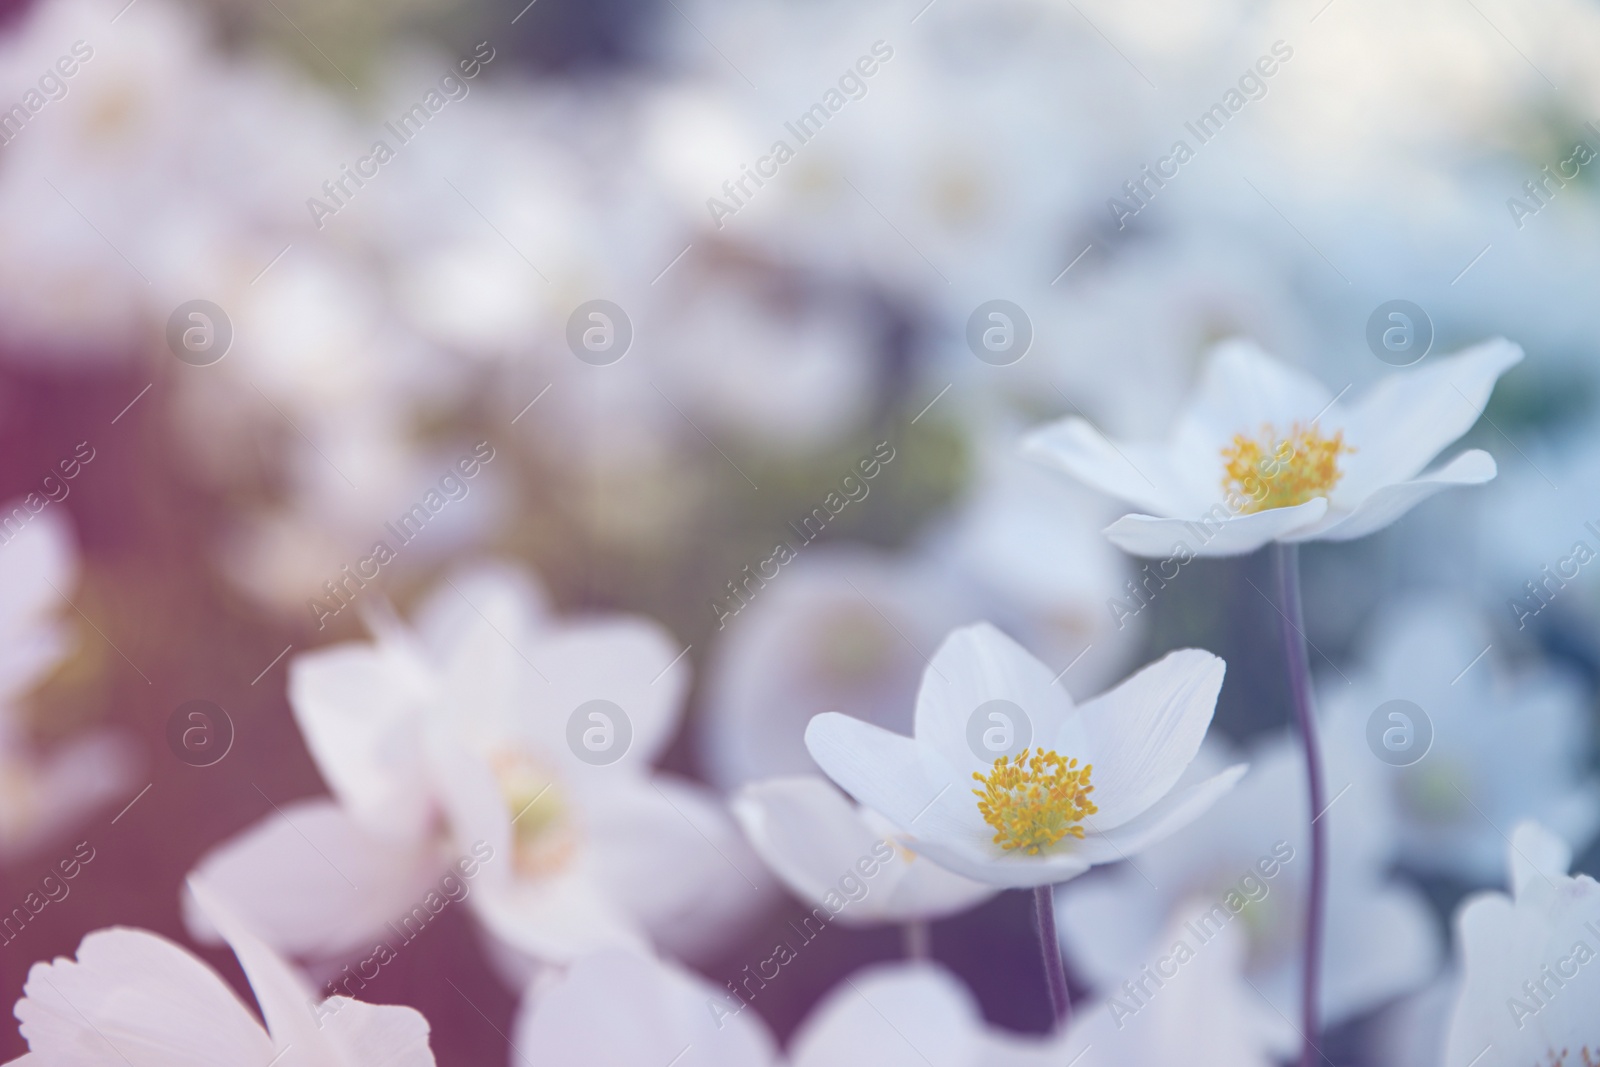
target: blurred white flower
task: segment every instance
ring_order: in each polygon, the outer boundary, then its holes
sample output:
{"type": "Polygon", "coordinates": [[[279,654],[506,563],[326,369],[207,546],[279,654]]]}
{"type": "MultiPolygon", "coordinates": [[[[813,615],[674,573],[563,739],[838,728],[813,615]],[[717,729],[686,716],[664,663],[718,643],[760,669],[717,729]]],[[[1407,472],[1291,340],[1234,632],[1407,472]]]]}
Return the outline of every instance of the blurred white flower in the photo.
{"type": "Polygon", "coordinates": [[[657,1062],[682,1067],[775,1067],[780,1062],[772,1036],[755,1012],[746,1013],[721,1007],[730,996],[704,979],[665,962],[624,950],[610,950],[581,957],[551,984],[529,988],[509,1040],[517,1057],[539,1067],[629,1067],[657,1062]]]}
{"type": "Polygon", "coordinates": [[[657,1061],[692,1067],[848,1067],[1060,1067],[1063,1040],[1010,1034],[985,1024],[970,992],[943,968],[927,963],[878,965],[849,976],[818,1005],[795,1033],[787,1060],[779,1054],[765,1024],[751,1012],[729,1007],[733,997],[697,976],[655,960],[618,950],[581,958],[558,983],[527,995],[511,1039],[517,1054],[542,1067],[628,1067],[657,1061]]]}
{"type": "Polygon", "coordinates": [[[1365,673],[1352,672],[1353,686],[1328,686],[1325,737],[1334,774],[1347,762],[1364,761],[1397,826],[1397,856],[1409,867],[1481,884],[1492,883],[1503,864],[1504,828],[1532,817],[1574,847],[1583,848],[1600,828],[1600,783],[1589,768],[1589,705],[1580,680],[1544,663],[1509,670],[1491,647],[1493,634],[1472,608],[1447,598],[1433,597],[1395,602],[1366,633],[1365,673]],[[1432,743],[1420,760],[1408,766],[1384,766],[1369,752],[1369,718],[1391,699],[1413,702],[1429,720],[1419,724],[1413,710],[1400,708],[1401,720],[1382,719],[1381,728],[1409,730],[1410,743],[1422,743],[1420,730],[1427,729],[1432,743]]]}
{"type": "Polygon", "coordinates": [[[917,698],[913,738],[835,712],[816,716],[806,730],[806,746],[822,769],[857,800],[888,818],[915,851],[964,876],[1002,887],[1036,886],[1066,881],[1099,864],[1114,862],[1181,830],[1234,785],[1245,770],[1238,765],[1185,788],[1174,788],[1198,751],[1210,723],[1225,668],[1221,660],[1201,650],[1177,650],[1079,708],[1053,680],[1049,669],[988,623],[953,631],[928,665],[917,698]],[[1002,730],[995,746],[986,741],[986,731],[1002,730]]]}
{"type": "Polygon", "coordinates": [[[727,622],[711,655],[703,718],[697,730],[712,781],[726,787],[773,776],[816,772],[803,740],[808,722],[821,710],[838,711],[898,732],[910,732],[911,710],[924,661],[921,649],[932,648],[951,628],[972,618],[973,607],[944,573],[918,558],[900,558],[864,548],[822,544],[806,548],[727,622]]]}
{"type": "Polygon", "coordinates": [[[1061,682],[1080,692],[1105,686],[1122,675],[1144,631],[1109,608],[1114,598],[1125,596],[1125,583],[1135,575],[1129,560],[1101,536],[1101,527],[1116,515],[1115,505],[1091,490],[1058,477],[1018,454],[1019,427],[1010,419],[972,417],[972,447],[975,452],[970,489],[946,517],[937,521],[918,549],[929,571],[960,583],[974,616],[995,621],[1048,661],[1071,667],[1061,682]]]}
{"type": "MultiPolygon", "coordinates": [[[[1302,757],[1293,738],[1278,738],[1252,753],[1251,769],[1238,786],[1182,833],[1170,837],[1123,864],[1057,890],[1058,930],[1070,961],[1095,987],[1110,995],[1124,979],[1167,950],[1154,933],[1198,900],[1207,909],[1203,929],[1240,927],[1246,934],[1245,975],[1288,1020],[1299,1004],[1305,907],[1311,860],[1302,757]]],[[[1370,777],[1344,779],[1336,772],[1330,780],[1337,799],[1321,818],[1329,820],[1330,874],[1321,1014],[1332,1026],[1421,985],[1435,972],[1439,950],[1433,920],[1421,895],[1404,883],[1386,878],[1394,831],[1384,795],[1370,777]]],[[[1209,745],[1190,773],[1197,777],[1232,760],[1231,754],[1209,745]]],[[[1276,1051],[1286,1053],[1299,1046],[1299,1035],[1285,1022],[1274,1033],[1276,1051]]]]}
{"type": "Polygon", "coordinates": [[[57,509],[37,493],[0,505],[5,524],[0,536],[0,858],[22,856],[67,830],[94,809],[132,790],[136,758],[126,738],[104,730],[73,738],[41,750],[29,742],[19,706],[24,694],[57,664],[67,652],[67,634],[57,619],[76,578],[77,560],[68,524],[57,509]],[[24,502],[30,499],[42,508],[36,512],[24,502]]]}
{"type": "Polygon", "coordinates": [[[1382,529],[1429,496],[1453,485],[1481,484],[1495,476],[1495,461],[1481,449],[1464,452],[1441,467],[1423,474],[1428,462],[1475,424],[1499,376],[1522,359],[1521,348],[1500,339],[1386,378],[1358,403],[1346,409],[1319,381],[1272,359],[1253,344],[1236,340],[1219,345],[1211,356],[1196,393],[1167,442],[1158,444],[1113,443],[1082,418],[1070,418],[1037,431],[1024,446],[1030,453],[1098,489],[1156,513],[1126,515],[1106,529],[1113,544],[1141,556],[1224,556],[1250,552],[1271,541],[1348,540],[1382,529]]]}
{"type": "Polygon", "coordinates": [[[561,963],[601,946],[657,944],[681,952],[713,952],[760,900],[746,872],[758,867],[734,824],[709,790],[649,767],[673,736],[688,682],[688,668],[666,632],[648,620],[626,617],[561,622],[544,616],[540,595],[520,573],[485,569],[452,577],[420,612],[414,632],[392,619],[375,618],[376,642],[347,644],[301,656],[291,666],[290,695],[298,723],[334,798],[297,801],[203,858],[199,872],[277,946],[295,955],[330,957],[363,947],[425,894],[450,864],[475,846],[492,849],[469,899],[475,914],[516,960],[561,963]]]}
{"type": "Polygon", "coordinates": [[[840,877],[871,878],[868,894],[835,914],[847,926],[936,920],[964,911],[986,900],[997,891],[993,886],[969,880],[917,855],[906,846],[902,836],[882,815],[853,804],[821,776],[774,778],[745,786],[733,797],[732,810],[756,852],[792,892],[810,905],[821,906],[830,894],[836,894],[840,877]]]}
{"type": "Polygon", "coordinates": [[[31,1052],[10,1062],[25,1067],[72,1064],[76,1067],[171,1067],[194,1064],[271,1064],[298,1067],[433,1067],[428,1022],[411,1007],[374,1005],[342,997],[323,999],[202,884],[190,881],[191,892],[233,950],[249,982],[265,1026],[223,978],[187,950],[162,937],[136,928],[114,927],[90,933],[81,941],[75,958],[33,965],[15,1012],[31,1052]]]}
{"type": "Polygon", "coordinates": [[[1061,1058],[1052,1062],[1094,1067],[1160,1067],[1180,1063],[1206,1067],[1266,1067],[1278,1061],[1269,1052],[1283,1025],[1281,1018],[1251,986],[1247,973],[1247,934],[1228,926],[1200,938],[1195,932],[1207,918],[1207,904],[1192,902],[1175,912],[1151,942],[1156,948],[1142,969],[1129,971],[1121,988],[1107,988],[1107,998],[1086,1008],[1070,1025],[1061,1058]]]}
{"type": "Polygon", "coordinates": [[[1464,1064],[1479,1056],[1485,1064],[1588,1064],[1600,1059],[1600,936],[1600,885],[1587,875],[1569,876],[1571,853],[1567,846],[1536,823],[1524,822],[1513,830],[1506,859],[1511,893],[1487,892],[1470,897],[1457,912],[1455,923],[1461,970],[1460,992],[1451,1017],[1443,1063],[1464,1064]]]}

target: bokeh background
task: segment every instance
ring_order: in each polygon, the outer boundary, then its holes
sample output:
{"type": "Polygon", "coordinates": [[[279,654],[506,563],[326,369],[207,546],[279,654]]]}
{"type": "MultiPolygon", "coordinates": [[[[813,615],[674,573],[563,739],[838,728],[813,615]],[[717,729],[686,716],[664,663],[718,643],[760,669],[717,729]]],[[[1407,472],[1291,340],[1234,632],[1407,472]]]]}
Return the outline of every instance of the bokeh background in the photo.
{"type": "MultiPolygon", "coordinates": [[[[1080,412],[1117,437],[1162,434],[1212,342],[1241,334],[1353,394],[1390,369],[1367,340],[1374,310],[1397,299],[1422,309],[1435,355],[1499,334],[1527,349],[1467,441],[1496,455],[1502,476],[1486,490],[1437,498],[1374,538],[1304,552],[1313,668],[1328,686],[1441,664],[1379,665],[1403,613],[1447,597],[1422,630],[1458,622],[1489,645],[1473,701],[1504,711],[1520,678],[1557,684],[1572,767],[1510,775],[1456,851],[1501,853],[1500,831],[1560,790],[1581,871],[1600,868],[1590,782],[1600,594],[1585,571],[1534,613],[1527,593],[1600,515],[1600,439],[1593,409],[1600,343],[1600,162],[1573,164],[1579,143],[1600,151],[1600,10],[1587,0],[1208,0],[873,0],[539,0],[527,6],[483,0],[41,0],[3,5],[0,107],[24,106],[0,145],[0,499],[24,496],[85,443],[93,454],[48,513],[69,523],[80,564],[57,609],[69,651],[7,706],[0,774],[6,907],[82,839],[98,853],[70,893],[0,951],[0,1002],[16,1000],[31,961],[71,953],[85,931],[125,923],[185,940],[177,889],[199,855],[289,800],[325,791],[287,710],[285,665],[295,654],[363,634],[354,610],[321,620],[311,601],[477,442],[496,457],[365,593],[406,610],[456,563],[492,555],[534,567],[562,612],[638,611],[668,625],[695,671],[686,727],[662,765],[722,788],[810,763],[768,727],[836,708],[906,723],[924,656],[954,624],[992,618],[1055,667],[1080,699],[1170,648],[1198,644],[1230,664],[1216,728],[1243,747],[1283,730],[1288,699],[1265,559],[1199,561],[1122,625],[1109,605],[1137,570],[1098,536],[1116,506],[1018,458],[1018,436],[1044,420],[1080,412]],[[896,458],[745,607],[729,591],[881,441],[896,458]],[[465,57],[493,58],[370,178],[334,199],[323,189],[465,57]],[[224,707],[236,732],[226,759],[202,768],[178,760],[166,737],[175,708],[198,698],[224,707]],[[567,338],[575,308],[611,300],[632,326],[626,355],[602,366],[579,359],[567,338]],[[996,298],[1021,308],[1032,343],[1001,366],[967,343],[973,312],[996,298]],[[178,358],[168,320],[194,299],[219,308],[232,338],[219,362],[178,358]],[[881,62],[804,145],[787,130],[867,54],[881,62]],[[1183,137],[1197,151],[1141,204],[1124,189],[1183,137]],[[1234,89],[1246,102],[1202,145],[1186,127],[1234,89]],[[796,150],[764,184],[727,191],[781,137],[796,150]],[[76,773],[36,780],[85,738],[106,746],[76,773]],[[36,111],[25,102],[61,56],[78,68],[36,111]],[[1272,76],[1240,81],[1267,54],[1280,58],[1272,76]]],[[[367,999],[414,1004],[430,1018],[440,1064],[502,1063],[516,998],[499,980],[458,908],[375,982],[367,999]]],[[[1038,1032],[1048,1019],[1026,895],[1007,894],[934,930],[935,955],[964,977],[995,1024],[1038,1032]]],[[[1477,816],[1440,811],[1432,777],[1380,815],[1414,828],[1380,865],[1423,898],[1438,938],[1466,892],[1503,883],[1499,868],[1426,861],[1429,820],[1477,816]]],[[[844,972],[900,953],[899,932],[837,929],[757,1009],[784,1034],[844,972]]],[[[1405,1063],[1431,976],[1340,1022],[1331,1037],[1342,1063],[1405,1063]]],[[[761,918],[695,963],[718,983],[759,957],[795,903],[776,893],[761,918]]],[[[1451,762],[1422,768],[1464,788],[1492,774],[1495,741],[1468,729],[1451,762]]],[[[239,983],[231,954],[199,947],[239,983]]],[[[6,1026],[0,1055],[25,1050],[6,1026]]]]}

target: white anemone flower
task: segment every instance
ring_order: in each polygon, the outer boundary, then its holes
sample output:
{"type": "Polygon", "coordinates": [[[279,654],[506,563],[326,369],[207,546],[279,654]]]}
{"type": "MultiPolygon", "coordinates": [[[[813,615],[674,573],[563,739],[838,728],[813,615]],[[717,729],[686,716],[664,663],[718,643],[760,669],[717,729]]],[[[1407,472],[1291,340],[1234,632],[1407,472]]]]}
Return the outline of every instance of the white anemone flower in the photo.
{"type": "Polygon", "coordinates": [[[322,998],[197,880],[190,883],[191,892],[234,951],[260,1009],[260,1020],[221,976],[181,946],[148,931],[117,926],[87,934],[73,958],[34,964],[14,1011],[31,1052],[10,1062],[10,1067],[203,1067],[218,1064],[271,1064],[275,1067],[433,1067],[428,1022],[411,1007],[374,1005],[344,997],[322,998]]]}
{"type": "Polygon", "coordinates": [[[1444,1064],[1467,1064],[1477,1058],[1483,1065],[1565,1064],[1577,1067],[1600,1061],[1600,884],[1586,875],[1569,876],[1571,852],[1563,842],[1534,822],[1523,822],[1512,831],[1508,856],[1511,895],[1491,891],[1469,898],[1457,913],[1455,925],[1460,949],[1461,981],[1446,1040],[1444,1064]]]}
{"type": "Polygon", "coordinates": [[[1225,669],[1220,658],[1200,650],[1176,650],[1080,708],[1045,666],[996,628],[982,623],[953,631],[926,667],[916,704],[913,738],[836,713],[817,715],[806,730],[806,745],[820,767],[859,802],[886,817],[914,851],[966,877],[1003,887],[1034,887],[1066,881],[1099,864],[1114,862],[1180,830],[1229,790],[1244,772],[1242,764],[1178,790],[1174,788],[1199,750],[1211,720],[1225,669]]]}
{"type": "Polygon", "coordinates": [[[732,800],[733,811],[755,851],[794,894],[813,906],[826,908],[846,925],[923,922],[946,918],[977,905],[997,893],[995,886],[967,879],[915,854],[890,822],[872,810],[853,804],[827,781],[814,775],[771,779],[743,787],[732,800]],[[865,888],[859,900],[851,893],[840,897],[842,878],[865,888]]]}
{"type": "Polygon", "coordinates": [[[334,797],[291,802],[206,857],[198,870],[277,947],[304,958],[338,958],[395,939],[446,906],[440,888],[472,910],[494,937],[508,971],[520,984],[532,964],[565,962],[600,947],[658,945],[674,952],[712,951],[760,902],[751,874],[760,869],[725,809],[707,789],[650,768],[674,733],[689,678],[681,652],[659,625],[632,616],[559,622],[542,616],[540,597],[517,572],[487,569],[455,576],[420,614],[416,630],[379,618],[375,643],[348,643],[302,656],[291,667],[290,696],[297,721],[334,797]]]}
{"type": "Polygon", "coordinates": [[[1600,827],[1600,779],[1588,768],[1590,703],[1578,678],[1547,661],[1513,667],[1502,660],[1487,622],[1469,606],[1447,597],[1428,595],[1388,609],[1368,628],[1363,671],[1351,671],[1353,686],[1329,686],[1327,726],[1331,769],[1359,761],[1370,767],[1398,829],[1398,855],[1409,869],[1447,875],[1475,885],[1497,884],[1503,864],[1504,828],[1530,817],[1576,848],[1585,847],[1600,827]],[[1369,723],[1376,714],[1384,731],[1409,731],[1410,744],[1421,744],[1424,728],[1431,736],[1419,759],[1407,766],[1381,766],[1369,749],[1369,723]],[[1415,706],[1382,712],[1391,700],[1415,706]],[[1420,708],[1429,725],[1415,721],[1420,708]]]}
{"type": "Polygon", "coordinates": [[[1153,557],[1227,556],[1251,552],[1273,541],[1347,540],[1368,535],[1392,523],[1417,504],[1447,487],[1486,483],[1497,474],[1494,459],[1483,450],[1468,450],[1427,472],[1428,463],[1475,424],[1499,377],[1523,357],[1519,346],[1497,339],[1389,376],[1348,408],[1319,381],[1270,357],[1250,341],[1234,340],[1218,345],[1209,358],[1193,399],[1177,418],[1171,438],[1161,443],[1112,442],[1082,418],[1072,417],[1038,430],[1023,446],[1028,453],[1091,486],[1151,512],[1125,515],[1105,530],[1109,539],[1130,554],[1153,557]]]}

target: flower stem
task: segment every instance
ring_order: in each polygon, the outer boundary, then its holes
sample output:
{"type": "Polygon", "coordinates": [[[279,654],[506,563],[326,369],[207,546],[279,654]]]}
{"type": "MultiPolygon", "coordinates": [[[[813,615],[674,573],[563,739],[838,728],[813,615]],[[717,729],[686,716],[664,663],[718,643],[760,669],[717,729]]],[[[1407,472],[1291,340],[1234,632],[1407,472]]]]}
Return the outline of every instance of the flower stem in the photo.
{"type": "Polygon", "coordinates": [[[1307,648],[1304,634],[1297,545],[1278,543],[1274,547],[1282,615],[1281,627],[1296,718],[1305,753],[1311,833],[1311,866],[1306,918],[1302,986],[1302,1067],[1313,1067],[1321,1057],[1317,1047],[1319,986],[1327,892],[1327,852],[1326,825],[1319,820],[1325,809],[1325,789],[1322,764],[1313,709],[1307,648]]]}
{"type": "Polygon", "coordinates": [[[1034,888],[1037,925],[1050,1000],[1057,1030],[1064,1028],[1071,1019],[1071,1006],[1056,928],[1052,885],[1041,885],[1034,888]]]}
{"type": "Polygon", "coordinates": [[[912,920],[904,923],[901,928],[903,949],[907,960],[926,960],[931,958],[931,923],[925,920],[912,920]]]}

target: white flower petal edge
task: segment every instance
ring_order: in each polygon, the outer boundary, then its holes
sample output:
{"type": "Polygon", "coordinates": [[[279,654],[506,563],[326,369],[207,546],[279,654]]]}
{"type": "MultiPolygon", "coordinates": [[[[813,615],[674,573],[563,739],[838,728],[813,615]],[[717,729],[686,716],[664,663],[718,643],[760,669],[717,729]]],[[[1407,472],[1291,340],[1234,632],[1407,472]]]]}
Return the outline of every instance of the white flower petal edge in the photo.
{"type": "Polygon", "coordinates": [[[855,806],[825,779],[816,775],[768,779],[742,788],[732,801],[733,811],[755,851],[792,892],[813,906],[828,907],[828,896],[839,896],[841,879],[849,878],[868,887],[865,895],[835,914],[846,925],[934,920],[959,913],[994,895],[995,887],[959,876],[928,860],[919,860],[886,822],[855,806]]]}
{"type": "Polygon", "coordinates": [[[950,972],[932,962],[912,962],[874,965],[857,972],[825,996],[796,1033],[789,1050],[792,1067],[926,1067],[930,1064],[996,1067],[1059,1067],[1070,1062],[1062,1034],[1046,1037],[1013,1034],[987,1025],[971,992],[950,972]]]}
{"type": "Polygon", "coordinates": [[[806,732],[807,748],[823,771],[864,806],[881,814],[904,834],[908,847],[965,877],[993,885],[1017,887],[1059,883],[1175,832],[1231,787],[1243,771],[1237,767],[1176,796],[1171,792],[1197,753],[1211,721],[1225,668],[1220,659],[1200,650],[1180,650],[1151,665],[1107,693],[1074,710],[1065,693],[1048,684],[1049,671],[993,626],[982,623],[953,631],[929,665],[922,682],[914,738],[908,738],[833,712],[814,717],[806,732]],[[973,716],[995,699],[1009,701],[1032,725],[1032,744],[1090,765],[1096,813],[1080,820],[1084,838],[1067,837],[1032,854],[1000,847],[973,794],[974,768],[989,769],[967,741],[973,716]]]}
{"type": "Polygon", "coordinates": [[[240,924],[198,880],[191,880],[189,890],[232,946],[249,981],[267,1026],[266,1030],[222,978],[185,949],[153,933],[124,927],[91,932],[80,944],[76,959],[34,964],[15,1012],[31,1052],[13,1063],[85,1067],[201,1067],[225,1063],[267,1063],[295,1048],[299,1054],[282,1062],[319,1067],[432,1067],[427,1021],[411,1008],[367,1005],[341,997],[319,1002],[308,985],[262,942],[240,924]]]}
{"type": "Polygon", "coordinates": [[[1166,443],[1116,443],[1080,418],[1069,418],[1034,431],[1023,443],[1024,454],[1062,470],[1085,484],[1154,513],[1128,515],[1106,529],[1108,537],[1127,553],[1149,557],[1186,556],[1225,556],[1250,552],[1273,540],[1351,539],[1379,530],[1431,495],[1449,486],[1479,484],[1495,477],[1494,462],[1484,453],[1468,452],[1429,474],[1421,474],[1429,462],[1476,423],[1499,377],[1523,358],[1521,348],[1499,337],[1445,358],[1388,376],[1352,406],[1341,407],[1316,380],[1278,362],[1248,342],[1225,342],[1213,351],[1197,389],[1166,443]],[[1293,506],[1250,511],[1241,497],[1227,503],[1225,451],[1239,434],[1251,440],[1265,428],[1286,435],[1296,425],[1342,436],[1347,450],[1336,458],[1338,477],[1324,493],[1293,506]]]}
{"type": "Polygon", "coordinates": [[[773,1067],[779,1062],[772,1037],[757,1015],[726,991],[681,968],[639,953],[611,949],[581,958],[549,987],[530,989],[521,1006],[511,1038],[517,1061],[544,1067],[636,1067],[643,1064],[676,1064],[680,1067],[773,1067]]]}
{"type": "Polygon", "coordinates": [[[1600,1055],[1600,964],[1600,885],[1587,875],[1567,875],[1571,854],[1568,846],[1538,824],[1525,822],[1514,828],[1507,856],[1512,895],[1495,892],[1476,894],[1461,906],[1455,918],[1461,970],[1460,989],[1449,1024],[1444,1063],[1466,1063],[1492,1045],[1495,1063],[1588,1063],[1600,1055]]]}

